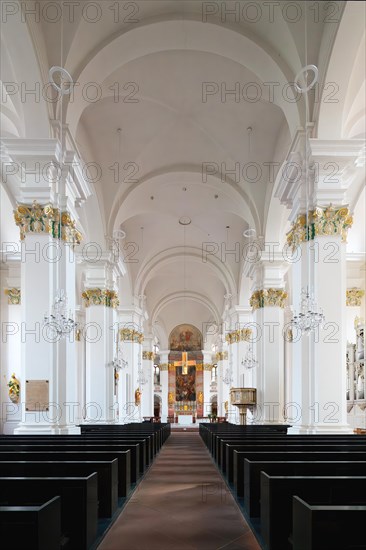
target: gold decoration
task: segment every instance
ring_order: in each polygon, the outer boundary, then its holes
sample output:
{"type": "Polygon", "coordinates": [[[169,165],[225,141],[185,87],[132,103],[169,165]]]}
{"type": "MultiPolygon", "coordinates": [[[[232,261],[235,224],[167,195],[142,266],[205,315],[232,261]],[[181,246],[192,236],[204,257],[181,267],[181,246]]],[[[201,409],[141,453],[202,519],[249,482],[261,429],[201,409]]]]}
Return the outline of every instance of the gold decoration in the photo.
{"type": "Polygon", "coordinates": [[[142,356],[143,359],[146,360],[153,360],[154,358],[154,352],[152,351],[143,351],[142,356]]]}
{"type": "Polygon", "coordinates": [[[314,239],[317,236],[333,236],[337,235],[341,236],[342,242],[346,242],[348,229],[353,225],[353,218],[348,207],[342,207],[336,208],[331,205],[326,208],[317,207],[313,210],[308,210],[308,225],[306,225],[306,214],[300,214],[295,222],[294,222],[290,231],[287,235],[287,242],[293,251],[303,242],[314,239]]]}
{"type": "Polygon", "coordinates": [[[84,304],[86,308],[92,305],[102,305],[106,307],[117,308],[119,304],[118,296],[116,292],[112,290],[108,290],[97,288],[85,290],[82,294],[82,298],[84,299],[84,304]]]}
{"type": "Polygon", "coordinates": [[[364,290],[363,290],[355,288],[351,289],[347,289],[346,294],[346,305],[351,307],[360,306],[361,306],[361,300],[364,295],[364,290]]]}
{"type": "Polygon", "coordinates": [[[139,388],[138,387],[135,391],[135,406],[139,406],[141,403],[141,396],[142,394],[139,388]]]}
{"type": "Polygon", "coordinates": [[[82,332],[80,328],[77,328],[75,331],[75,341],[80,342],[81,340],[81,338],[82,332]]]}
{"type": "Polygon", "coordinates": [[[9,289],[5,289],[4,292],[8,297],[8,304],[11,305],[20,305],[21,301],[21,289],[19,288],[13,288],[9,289]]]}
{"type": "MultiPolygon", "coordinates": [[[[27,233],[43,233],[51,235],[54,238],[60,238],[60,210],[51,204],[41,205],[36,202],[38,201],[33,201],[32,205],[28,205],[20,204],[14,212],[14,217],[16,225],[20,228],[20,239],[24,240],[27,233]]],[[[73,244],[80,244],[82,237],[81,233],[75,228],[76,222],[71,217],[69,213],[66,211],[61,213],[61,239],[66,242],[73,244]]]]}
{"type": "Polygon", "coordinates": [[[364,318],[356,316],[354,320],[354,327],[356,331],[358,327],[364,325],[365,323],[365,322],[364,318]]]}
{"type": "Polygon", "coordinates": [[[18,379],[16,377],[14,372],[11,376],[11,378],[8,383],[9,390],[8,391],[9,396],[10,400],[14,403],[18,403],[19,402],[20,394],[20,383],[18,379]]]}
{"type": "Polygon", "coordinates": [[[228,401],[227,399],[224,403],[224,408],[226,414],[228,411],[228,401]]]}
{"type": "Polygon", "coordinates": [[[164,371],[168,371],[168,363],[161,363],[159,366],[160,372],[164,371]]]}
{"type": "Polygon", "coordinates": [[[134,329],[130,329],[124,328],[126,329],[120,329],[119,333],[120,335],[120,340],[123,341],[130,341],[132,342],[141,344],[143,342],[144,338],[143,333],[139,332],[134,329]]]}
{"type": "Polygon", "coordinates": [[[174,363],[168,363],[168,370],[171,371],[175,371],[176,369],[176,367],[174,363]]]}
{"type": "Polygon", "coordinates": [[[173,405],[175,400],[175,398],[173,392],[169,392],[168,395],[168,403],[169,405],[173,405]]]}
{"type": "Polygon", "coordinates": [[[201,363],[197,363],[196,366],[196,370],[197,372],[202,371],[203,371],[203,364],[201,363]]]}
{"type": "Polygon", "coordinates": [[[204,399],[203,392],[201,391],[199,392],[198,393],[197,400],[200,405],[202,405],[204,401],[204,399]]]}
{"type": "Polygon", "coordinates": [[[248,328],[242,328],[244,329],[240,329],[227,333],[225,337],[226,342],[230,344],[236,343],[242,341],[249,341],[252,333],[252,330],[248,328]]]}
{"type": "Polygon", "coordinates": [[[285,301],[288,295],[287,292],[282,289],[269,288],[254,292],[250,299],[250,304],[254,310],[261,308],[268,307],[278,307],[285,308],[285,301]]]}
{"type": "Polygon", "coordinates": [[[217,352],[215,356],[216,360],[216,361],[220,361],[227,360],[228,358],[228,352],[226,351],[219,351],[221,352],[217,352]]]}
{"type": "Polygon", "coordinates": [[[206,371],[211,371],[213,366],[211,363],[204,363],[203,366],[203,370],[206,371]]]}

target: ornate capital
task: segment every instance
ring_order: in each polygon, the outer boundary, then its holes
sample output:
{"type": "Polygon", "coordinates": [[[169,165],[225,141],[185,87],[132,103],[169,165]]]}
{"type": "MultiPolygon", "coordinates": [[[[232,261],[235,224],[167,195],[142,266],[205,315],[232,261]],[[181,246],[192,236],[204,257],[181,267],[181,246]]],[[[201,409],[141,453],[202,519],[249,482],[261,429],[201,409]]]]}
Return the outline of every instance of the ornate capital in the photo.
{"type": "Polygon", "coordinates": [[[117,308],[119,304],[117,293],[114,291],[97,288],[85,290],[82,294],[82,299],[83,297],[85,307],[88,307],[92,305],[101,305],[106,307],[117,308]]]}
{"type": "Polygon", "coordinates": [[[231,344],[236,343],[242,341],[249,341],[252,333],[252,330],[248,328],[242,328],[244,329],[240,329],[227,333],[225,338],[228,343],[231,344]]]}
{"type": "Polygon", "coordinates": [[[217,352],[215,356],[216,361],[220,361],[227,360],[228,358],[228,352],[226,351],[219,351],[221,352],[217,352]]]}
{"type": "Polygon", "coordinates": [[[4,292],[8,297],[8,304],[11,305],[20,305],[21,301],[21,289],[19,288],[13,288],[9,289],[5,289],[4,292]]]}
{"type": "Polygon", "coordinates": [[[144,351],[143,350],[142,355],[143,360],[154,360],[154,352],[152,351],[144,351]]]}
{"type": "Polygon", "coordinates": [[[282,289],[269,288],[254,292],[250,299],[250,304],[253,310],[266,307],[278,307],[285,308],[285,300],[287,299],[288,293],[282,289]]]}
{"type": "Polygon", "coordinates": [[[51,235],[54,238],[61,239],[66,242],[73,244],[80,244],[82,237],[81,233],[76,229],[75,224],[70,215],[67,211],[61,213],[61,225],[60,222],[60,210],[51,204],[41,205],[35,201],[30,205],[20,204],[14,212],[14,217],[16,225],[20,228],[20,239],[24,240],[27,233],[42,233],[51,235]]]}
{"type": "Polygon", "coordinates": [[[211,371],[213,366],[211,363],[204,363],[203,366],[203,370],[206,371],[211,371]]]}
{"type": "Polygon", "coordinates": [[[159,366],[159,368],[161,372],[164,371],[168,371],[168,363],[161,363],[159,366]]]}
{"type": "Polygon", "coordinates": [[[331,205],[326,208],[317,207],[313,210],[308,210],[308,221],[305,214],[300,214],[295,222],[293,223],[292,228],[287,235],[287,244],[294,250],[303,242],[314,239],[317,236],[334,236],[339,235],[344,243],[347,238],[348,229],[353,225],[353,218],[348,207],[341,207],[337,208],[331,205]]]}
{"type": "Polygon", "coordinates": [[[346,305],[352,307],[357,306],[361,306],[361,300],[364,295],[365,292],[360,289],[354,288],[352,289],[347,289],[346,294],[346,305]]]}
{"type": "Polygon", "coordinates": [[[143,334],[133,329],[123,328],[125,329],[120,329],[119,333],[121,342],[122,341],[128,341],[141,344],[143,342],[144,338],[143,334]]]}

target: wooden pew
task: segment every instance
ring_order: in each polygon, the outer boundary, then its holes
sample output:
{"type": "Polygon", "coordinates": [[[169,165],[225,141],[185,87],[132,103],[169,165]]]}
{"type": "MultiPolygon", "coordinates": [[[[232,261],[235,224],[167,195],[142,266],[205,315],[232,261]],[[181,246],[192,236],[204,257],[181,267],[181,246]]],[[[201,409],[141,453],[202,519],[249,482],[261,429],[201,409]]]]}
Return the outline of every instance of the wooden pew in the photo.
{"type": "Polygon", "coordinates": [[[366,499],[366,476],[353,477],[349,476],[336,477],[332,476],[270,476],[262,471],[261,476],[261,533],[267,550],[286,550],[291,547],[289,541],[292,531],[292,496],[298,496],[304,500],[310,499],[313,503],[365,505],[366,499]]]}
{"type": "Polygon", "coordinates": [[[115,445],[139,445],[139,474],[143,474],[146,468],[150,463],[150,451],[147,438],[125,438],[93,435],[94,436],[67,435],[63,436],[55,435],[40,436],[36,435],[34,436],[0,436],[0,450],[5,445],[33,445],[59,444],[64,445],[103,445],[107,447],[112,444],[115,445]]]}
{"type": "Polygon", "coordinates": [[[366,550],[365,520],[366,514],[366,506],[358,505],[314,505],[307,502],[296,496],[293,499],[293,517],[292,546],[294,550],[366,550]]]}
{"type": "Polygon", "coordinates": [[[366,452],[362,451],[340,451],[335,454],[335,450],[325,451],[294,451],[290,450],[276,451],[255,451],[238,452],[234,450],[234,489],[238,497],[242,497],[244,494],[245,473],[244,468],[244,458],[254,461],[258,460],[273,461],[348,461],[366,461],[366,452]],[[239,467],[237,457],[240,457],[240,465],[239,467]]]}
{"type": "Polygon", "coordinates": [[[85,477],[95,472],[98,474],[98,516],[103,518],[112,517],[118,506],[118,459],[107,461],[84,461],[80,462],[72,461],[7,461],[0,462],[0,476],[3,477],[65,477],[85,477]]]}
{"type": "Polygon", "coordinates": [[[130,451],[68,451],[22,451],[18,452],[14,451],[8,452],[0,452],[0,463],[4,461],[56,461],[75,461],[79,462],[111,460],[118,459],[118,496],[123,497],[128,496],[131,490],[130,473],[130,451]]]}
{"type": "Polygon", "coordinates": [[[263,471],[271,476],[358,476],[365,476],[366,472],[366,461],[354,462],[349,462],[345,461],[341,462],[337,461],[337,455],[334,455],[334,461],[280,461],[276,462],[270,461],[251,461],[246,459],[244,463],[245,475],[244,500],[244,508],[250,517],[260,517],[260,495],[261,473],[263,471]]]}
{"type": "Polygon", "coordinates": [[[0,506],[0,534],[1,548],[5,550],[19,550],[23,549],[32,550],[60,550],[61,538],[61,500],[59,495],[45,502],[26,506],[0,506]]]}
{"type": "Polygon", "coordinates": [[[103,451],[107,452],[121,451],[130,452],[130,477],[131,483],[136,483],[140,477],[139,470],[139,445],[116,445],[113,443],[102,445],[91,445],[87,444],[83,445],[73,444],[55,444],[51,443],[43,445],[35,443],[29,445],[17,444],[19,445],[14,444],[10,445],[6,444],[0,446],[0,454],[6,452],[15,451],[19,452],[24,451],[57,451],[84,452],[103,451]]]}
{"type": "Polygon", "coordinates": [[[88,550],[96,538],[98,521],[97,482],[97,473],[82,478],[52,477],[28,478],[0,477],[0,506],[18,505],[20,495],[23,500],[27,498],[31,501],[36,494],[38,498],[52,499],[55,495],[61,497],[61,528],[63,536],[68,537],[70,542],[68,550],[88,550]]]}

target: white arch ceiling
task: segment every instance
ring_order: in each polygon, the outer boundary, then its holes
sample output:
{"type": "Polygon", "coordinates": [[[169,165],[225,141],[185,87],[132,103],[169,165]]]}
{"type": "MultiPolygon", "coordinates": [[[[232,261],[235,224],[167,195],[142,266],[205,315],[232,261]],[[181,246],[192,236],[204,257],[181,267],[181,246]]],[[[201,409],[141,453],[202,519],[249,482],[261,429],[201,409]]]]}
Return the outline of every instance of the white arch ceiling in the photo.
{"type": "MultiPolygon", "coordinates": [[[[222,26],[190,20],[168,20],[150,23],[133,28],[117,37],[99,50],[85,65],[78,75],[73,75],[78,82],[78,86],[75,90],[75,100],[67,106],[67,121],[74,135],[82,113],[86,105],[82,97],[82,91],[88,82],[94,82],[98,74],[98,82],[104,82],[111,73],[131,61],[147,55],[163,51],[185,50],[202,51],[233,60],[246,67],[259,77],[264,82],[276,82],[283,88],[293,79],[294,75],[277,56],[276,62],[274,52],[269,52],[262,41],[252,36],[251,39],[244,35],[222,26]]],[[[274,103],[278,105],[285,115],[292,136],[300,123],[298,104],[286,101],[285,96],[281,93],[274,96],[274,103]]]]}

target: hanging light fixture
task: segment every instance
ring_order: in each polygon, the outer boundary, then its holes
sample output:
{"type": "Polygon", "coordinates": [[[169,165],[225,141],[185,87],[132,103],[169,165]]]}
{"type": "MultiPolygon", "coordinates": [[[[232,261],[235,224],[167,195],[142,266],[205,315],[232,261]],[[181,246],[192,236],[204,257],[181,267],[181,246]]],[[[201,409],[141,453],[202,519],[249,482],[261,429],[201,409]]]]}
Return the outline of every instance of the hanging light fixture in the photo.
{"type": "MultiPolygon", "coordinates": [[[[43,321],[43,325],[48,328],[56,334],[58,338],[63,338],[75,330],[78,324],[73,318],[71,311],[67,312],[67,296],[64,289],[58,289],[55,296],[54,301],[49,314],[45,313],[43,321]]],[[[60,115],[59,138],[61,146],[61,161],[60,174],[63,174],[63,164],[64,160],[63,151],[64,144],[63,135],[63,96],[69,94],[73,86],[73,81],[71,75],[62,67],[53,66],[49,71],[49,79],[51,84],[56,90],[61,100],[60,109],[60,115]],[[53,77],[54,73],[60,73],[61,84],[58,86],[53,77]],[[66,88],[64,84],[65,79],[68,84],[66,88]]],[[[62,239],[62,210],[64,205],[65,195],[64,183],[61,178],[57,191],[58,203],[58,220],[59,224],[58,233],[59,239],[62,239]]]]}
{"type": "Polygon", "coordinates": [[[304,95],[305,105],[305,174],[306,210],[306,222],[305,231],[307,243],[308,281],[307,287],[301,289],[301,299],[299,313],[296,312],[292,319],[291,324],[300,332],[301,336],[305,334],[309,335],[313,331],[324,325],[325,317],[322,308],[319,307],[315,300],[314,293],[311,289],[310,258],[310,235],[311,231],[309,220],[309,188],[310,184],[309,171],[308,131],[309,125],[308,121],[309,115],[309,106],[308,93],[318,80],[318,68],[314,65],[308,65],[307,60],[307,16],[305,11],[305,67],[299,71],[295,78],[295,89],[304,95]],[[313,72],[313,80],[308,85],[307,78],[310,70],[313,72]],[[299,85],[300,75],[304,75],[304,86],[299,85]]]}
{"type": "Polygon", "coordinates": [[[246,355],[244,359],[243,358],[241,364],[245,369],[250,369],[254,368],[258,366],[258,362],[255,357],[254,354],[253,349],[251,344],[249,344],[249,347],[247,351],[246,355]]]}
{"type": "Polygon", "coordinates": [[[225,374],[222,378],[222,381],[227,385],[231,385],[233,381],[233,378],[231,370],[228,367],[225,372],[225,374]]]}
{"type": "Polygon", "coordinates": [[[141,365],[141,361],[139,359],[138,368],[138,375],[137,382],[139,385],[140,386],[144,386],[148,381],[145,377],[144,372],[141,365]]]}
{"type": "Polygon", "coordinates": [[[67,297],[63,289],[60,289],[57,293],[52,306],[51,313],[44,316],[43,325],[51,329],[59,338],[63,338],[77,328],[78,324],[73,318],[70,310],[67,314],[67,297]]]}

